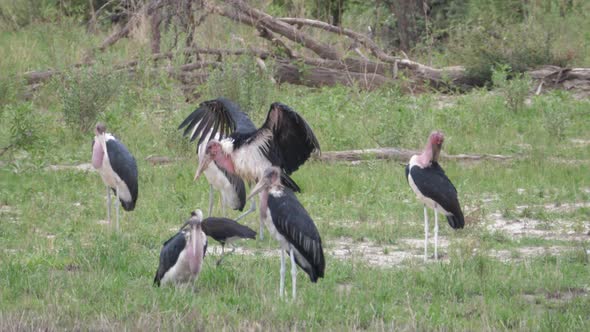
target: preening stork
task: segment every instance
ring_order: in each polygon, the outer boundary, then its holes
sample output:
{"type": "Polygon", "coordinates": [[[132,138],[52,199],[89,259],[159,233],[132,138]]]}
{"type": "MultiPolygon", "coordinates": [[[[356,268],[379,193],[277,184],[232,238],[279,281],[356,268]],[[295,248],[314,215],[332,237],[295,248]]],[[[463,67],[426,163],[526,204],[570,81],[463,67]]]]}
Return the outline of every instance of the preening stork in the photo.
{"type": "Polygon", "coordinates": [[[313,221],[305,209],[301,204],[291,189],[281,184],[281,169],[277,167],[268,167],[257,184],[252,190],[250,197],[260,192],[260,218],[266,225],[271,235],[281,244],[280,292],[280,297],[284,296],[285,270],[285,251],[289,254],[291,262],[292,288],[292,297],[296,298],[296,277],[297,269],[295,264],[299,265],[308,275],[311,281],[315,283],[320,278],[324,277],[325,263],[320,235],[313,221]]]}
{"type": "Polygon", "coordinates": [[[222,254],[217,263],[218,266],[224,258],[224,248],[226,243],[233,246],[233,242],[240,239],[255,239],[257,233],[245,225],[240,224],[236,221],[231,219],[225,218],[210,217],[203,220],[202,224],[202,228],[205,234],[211,237],[221,244],[222,248],[222,254]]]}
{"type": "Polygon", "coordinates": [[[460,206],[456,189],[447,176],[439,164],[438,160],[444,139],[444,135],[440,132],[436,131],[430,134],[428,141],[424,150],[421,154],[412,156],[406,168],[406,179],[418,198],[424,205],[424,227],[425,231],[424,254],[424,260],[427,260],[428,228],[428,216],[427,207],[434,209],[435,223],[434,232],[435,243],[434,258],[438,259],[437,249],[438,241],[438,211],[446,216],[449,224],[454,229],[459,229],[464,227],[464,217],[460,206]]]}
{"type": "MultiPolygon", "coordinates": [[[[138,196],[138,174],[137,165],[135,159],[126,147],[111,134],[106,132],[106,127],[103,123],[98,123],[95,128],[95,137],[93,141],[92,154],[92,165],[99,173],[106,186],[107,196],[107,217],[109,224],[111,221],[111,197],[110,190],[113,190],[121,204],[126,211],[130,211],[134,210],[138,196]]],[[[119,205],[116,203],[116,229],[119,230],[119,205]]]]}
{"type": "MultiPolygon", "coordinates": [[[[205,154],[200,160],[195,176],[196,180],[214,161],[216,166],[240,177],[244,180],[253,183],[257,182],[262,176],[267,167],[276,166],[282,170],[281,174],[283,183],[294,191],[300,190],[296,183],[288,176],[296,170],[308,159],[312,152],[320,150],[320,146],[311,128],[301,116],[286,105],[276,102],[271,105],[265,123],[257,129],[247,115],[240,110],[237,105],[225,98],[219,98],[214,100],[205,101],[180,124],[179,129],[186,128],[183,135],[188,135],[193,140],[199,137],[198,146],[205,143],[205,154]]],[[[263,238],[261,225],[260,237],[263,238]]]]}
{"type": "Polygon", "coordinates": [[[202,264],[205,257],[207,246],[207,238],[202,228],[202,222],[203,216],[201,210],[196,210],[191,215],[190,219],[187,220],[176,234],[164,243],[160,253],[160,258],[159,265],[154,280],[155,285],[160,286],[161,284],[172,283],[181,284],[179,283],[193,282],[197,277],[201,270],[202,264]]]}

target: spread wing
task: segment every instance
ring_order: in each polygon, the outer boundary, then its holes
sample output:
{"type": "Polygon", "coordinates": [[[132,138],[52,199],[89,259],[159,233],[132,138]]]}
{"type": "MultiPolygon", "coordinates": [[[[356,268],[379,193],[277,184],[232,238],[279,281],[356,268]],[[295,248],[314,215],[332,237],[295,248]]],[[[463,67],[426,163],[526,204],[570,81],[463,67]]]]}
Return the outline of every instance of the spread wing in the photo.
{"type": "Polygon", "coordinates": [[[185,127],[184,135],[189,137],[191,141],[199,138],[198,145],[208,142],[213,137],[224,138],[234,134],[238,134],[242,135],[255,132],[256,128],[246,114],[241,111],[238,105],[226,98],[218,98],[213,100],[209,100],[201,103],[198,108],[189,115],[179,126],[179,130],[185,127]]]}
{"type": "Polygon", "coordinates": [[[281,103],[275,102],[271,106],[264,124],[246,143],[255,145],[263,149],[264,153],[273,165],[281,167],[284,172],[289,175],[298,169],[310,156],[313,151],[320,151],[320,145],[314,133],[303,117],[286,105],[281,103]]]}

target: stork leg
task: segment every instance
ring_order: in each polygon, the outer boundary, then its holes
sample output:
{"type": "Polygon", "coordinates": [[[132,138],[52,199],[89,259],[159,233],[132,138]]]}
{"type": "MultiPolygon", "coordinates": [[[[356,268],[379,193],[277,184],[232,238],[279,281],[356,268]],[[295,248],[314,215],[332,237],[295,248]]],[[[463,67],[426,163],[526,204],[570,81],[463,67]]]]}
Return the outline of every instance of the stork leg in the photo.
{"type": "Polygon", "coordinates": [[[214,197],[214,190],[213,185],[210,184],[209,202],[208,218],[209,217],[211,217],[212,213],[214,197]]]}
{"type": "Polygon", "coordinates": [[[107,196],[107,220],[109,224],[110,226],[111,224],[111,196],[110,187],[108,186],[106,186],[107,196]]]}
{"type": "MultiPolygon", "coordinates": [[[[221,258],[216,262],[217,266],[219,266],[221,262],[225,257],[224,250],[224,244],[222,244],[222,251],[221,258]]],[[[229,244],[232,246],[232,250],[227,254],[229,255],[234,253],[236,249],[234,245],[231,243],[229,244]]]]}
{"type": "Polygon", "coordinates": [[[294,300],[296,297],[296,278],[297,270],[294,257],[294,250],[291,246],[290,251],[291,266],[292,284],[292,296],[294,300]]]}
{"type": "Polygon", "coordinates": [[[117,184],[116,191],[116,196],[117,200],[116,207],[116,231],[119,232],[119,209],[120,201],[119,192],[119,188],[117,184]]]}
{"type": "MultiPolygon", "coordinates": [[[[256,211],[256,204],[254,199],[255,198],[251,199],[251,204],[249,209],[245,212],[236,218],[236,221],[238,221],[243,218],[247,215],[251,213],[256,211]]],[[[262,219],[261,222],[262,224],[262,219]]]]}
{"type": "Polygon", "coordinates": [[[428,213],[426,205],[424,205],[424,228],[425,232],[424,249],[424,260],[426,263],[427,259],[427,254],[428,236],[428,213]]]}
{"type": "Polygon", "coordinates": [[[437,250],[438,242],[438,210],[436,205],[435,204],[434,214],[435,218],[434,235],[434,247],[435,245],[434,252],[434,257],[436,261],[438,258],[437,250]]]}
{"type": "Polygon", "coordinates": [[[216,266],[219,266],[224,257],[224,244],[220,245],[222,246],[222,252],[221,256],[217,262],[216,261],[216,266]]]}
{"type": "Polygon", "coordinates": [[[280,289],[279,294],[280,292],[280,297],[283,298],[284,294],[285,274],[286,267],[285,266],[285,252],[282,248],[281,250],[281,258],[280,277],[280,289]]]}

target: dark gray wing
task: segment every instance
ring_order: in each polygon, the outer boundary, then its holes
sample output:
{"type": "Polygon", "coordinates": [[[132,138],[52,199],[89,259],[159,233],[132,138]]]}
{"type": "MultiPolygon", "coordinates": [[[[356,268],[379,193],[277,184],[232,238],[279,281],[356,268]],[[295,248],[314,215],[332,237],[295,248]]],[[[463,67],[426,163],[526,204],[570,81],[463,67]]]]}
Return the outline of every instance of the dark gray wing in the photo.
{"type": "Polygon", "coordinates": [[[154,279],[154,284],[160,287],[160,283],[166,272],[172,268],[176,263],[180,254],[186,245],[186,238],[182,232],[178,232],[178,233],[164,243],[160,253],[160,261],[159,266],[154,279]]]}
{"type": "Polygon", "coordinates": [[[246,190],[244,182],[241,177],[236,174],[231,173],[226,170],[222,167],[216,164],[217,168],[221,171],[228,180],[238,197],[239,201],[239,205],[236,210],[243,211],[244,207],[246,203],[246,190]]]}
{"type": "Polygon", "coordinates": [[[273,222],[278,232],[282,235],[298,250],[310,266],[303,265],[297,260],[298,265],[308,274],[312,282],[316,282],[318,278],[323,277],[325,268],[325,262],[320,235],[313,221],[307,212],[290,189],[284,187],[283,192],[280,196],[269,193],[268,206],[271,212],[273,222]]]}
{"type": "Polygon", "coordinates": [[[189,136],[191,141],[199,137],[198,145],[209,140],[217,135],[221,138],[228,137],[234,133],[242,135],[255,132],[257,129],[247,115],[241,111],[238,105],[228,99],[220,97],[216,99],[206,101],[201,103],[198,108],[194,111],[179,125],[178,130],[185,128],[184,132],[184,136],[189,136]]]}
{"type": "Polygon", "coordinates": [[[115,139],[108,139],[106,142],[107,152],[112,169],[126,184],[131,194],[132,200],[129,202],[121,200],[121,204],[126,211],[132,211],[135,207],[138,196],[138,171],[136,161],[134,157],[122,143],[115,139]]]}
{"type": "Polygon", "coordinates": [[[265,122],[255,135],[250,138],[247,144],[255,144],[262,147],[268,146],[268,149],[263,150],[273,165],[281,167],[288,176],[298,169],[310,156],[313,151],[320,151],[320,145],[314,133],[303,117],[286,105],[281,103],[276,102],[271,105],[265,122]],[[269,130],[272,134],[271,138],[266,134],[269,130]],[[270,140],[265,144],[259,141],[270,140]]]}
{"type": "Polygon", "coordinates": [[[226,218],[209,217],[203,220],[201,224],[204,233],[219,242],[224,244],[227,239],[235,237],[255,239],[257,233],[253,230],[246,226],[241,224],[234,220],[226,218]]]}
{"type": "Polygon", "coordinates": [[[464,219],[458,198],[457,190],[446,175],[444,171],[437,162],[433,162],[431,166],[423,169],[417,166],[411,167],[410,174],[419,191],[426,197],[430,198],[444,209],[452,214],[452,216],[448,216],[447,219],[451,227],[456,229],[464,227],[464,219]]]}

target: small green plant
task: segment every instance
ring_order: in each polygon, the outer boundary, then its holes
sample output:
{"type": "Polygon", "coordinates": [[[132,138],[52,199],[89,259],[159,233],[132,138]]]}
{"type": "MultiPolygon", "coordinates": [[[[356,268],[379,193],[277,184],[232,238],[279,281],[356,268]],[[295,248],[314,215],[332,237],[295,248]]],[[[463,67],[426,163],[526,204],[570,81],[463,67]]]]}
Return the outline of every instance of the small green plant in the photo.
{"type": "Polygon", "coordinates": [[[564,102],[560,96],[551,96],[539,100],[540,102],[539,108],[543,110],[543,116],[542,118],[543,126],[551,137],[555,137],[560,141],[565,138],[565,131],[570,125],[570,116],[567,107],[568,104],[564,102]]]}
{"type": "Polygon", "coordinates": [[[16,106],[11,106],[7,107],[8,113],[9,132],[10,134],[9,146],[4,149],[21,149],[31,151],[35,149],[41,143],[39,126],[35,119],[36,119],[36,115],[34,113],[33,105],[30,103],[22,103],[16,106]]]}
{"type": "Polygon", "coordinates": [[[88,132],[94,125],[100,113],[104,112],[108,105],[109,101],[118,94],[121,83],[122,75],[106,70],[102,70],[95,67],[89,67],[68,71],[55,81],[59,95],[63,105],[63,111],[65,122],[71,129],[80,131],[84,133],[88,132]]]}
{"type": "Polygon", "coordinates": [[[492,80],[493,86],[499,90],[504,96],[508,110],[515,112],[521,111],[525,105],[525,101],[529,91],[531,82],[530,78],[525,74],[515,73],[511,79],[509,79],[510,67],[507,65],[499,65],[492,70],[492,80]]]}
{"type": "Polygon", "coordinates": [[[208,79],[207,86],[208,98],[215,98],[221,96],[226,97],[238,103],[244,112],[265,113],[260,111],[266,110],[271,102],[272,92],[274,88],[274,83],[270,80],[273,71],[271,67],[265,70],[261,69],[251,57],[239,57],[236,61],[225,61],[222,67],[212,72],[208,79]]]}

